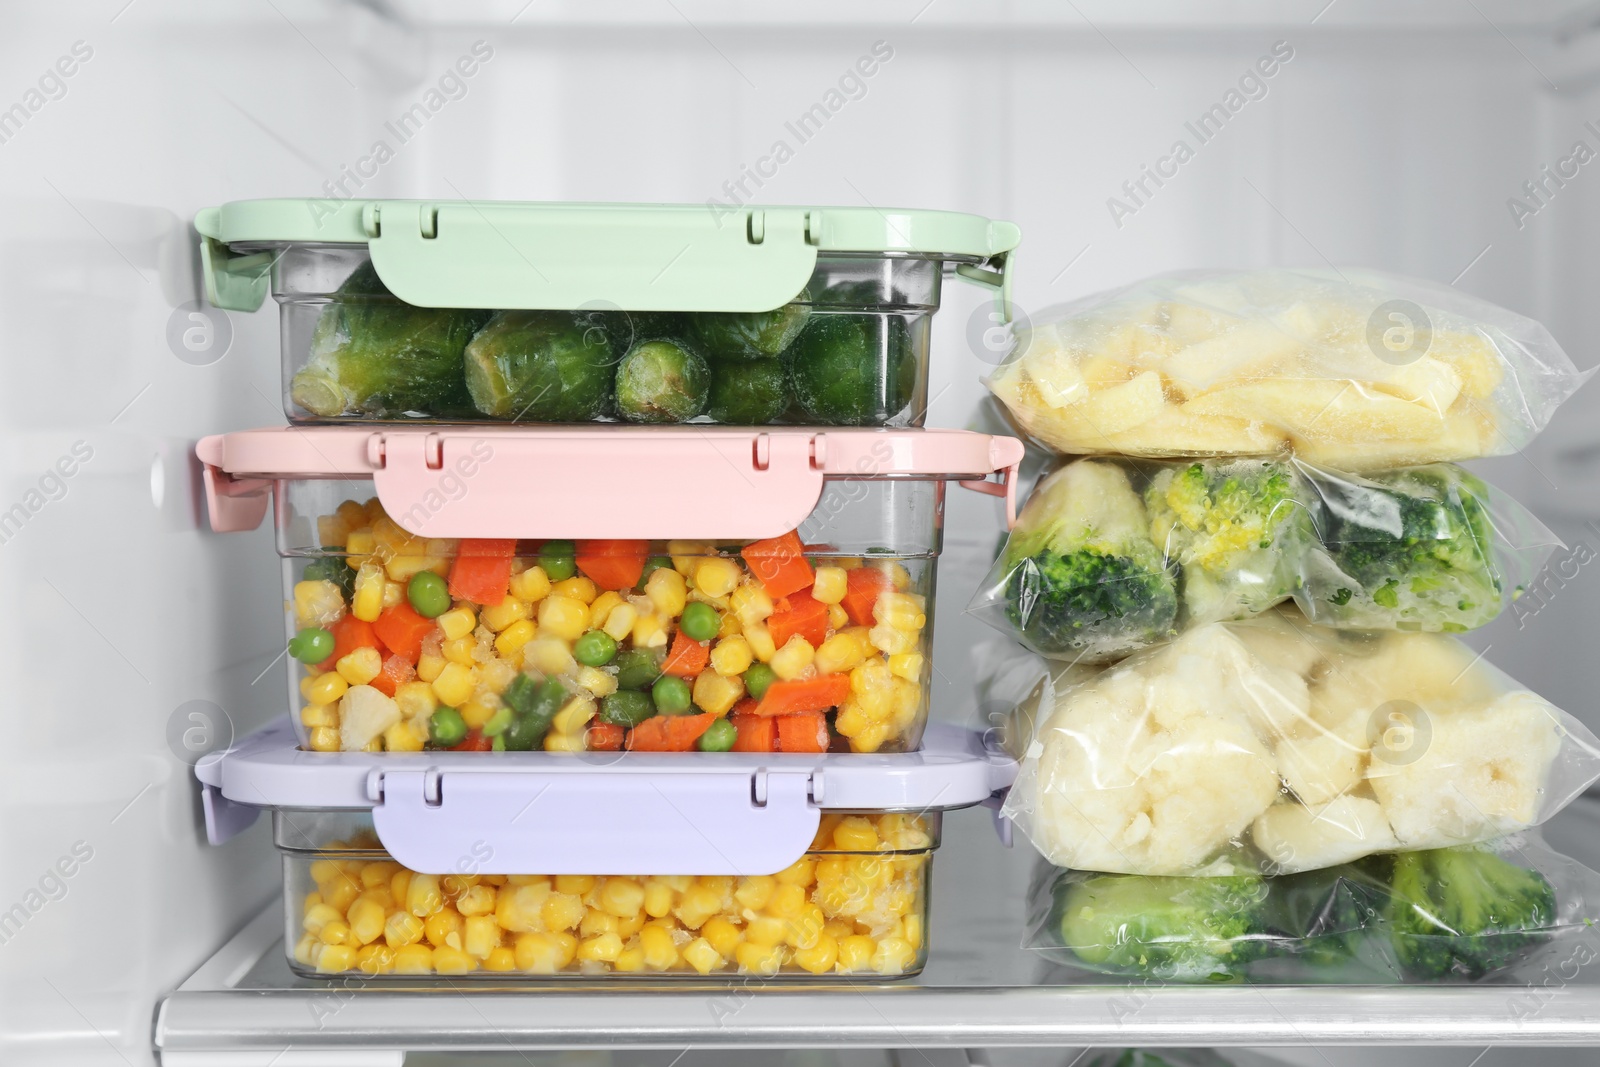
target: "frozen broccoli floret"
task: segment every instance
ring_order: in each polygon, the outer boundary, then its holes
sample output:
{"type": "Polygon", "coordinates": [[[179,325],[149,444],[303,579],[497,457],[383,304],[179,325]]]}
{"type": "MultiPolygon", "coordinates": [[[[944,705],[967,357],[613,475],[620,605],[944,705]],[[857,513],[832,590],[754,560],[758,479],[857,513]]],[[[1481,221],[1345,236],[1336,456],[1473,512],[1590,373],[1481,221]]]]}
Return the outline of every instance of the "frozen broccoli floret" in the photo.
{"type": "Polygon", "coordinates": [[[487,311],[417,307],[393,297],[369,261],[352,272],[323,311],[313,331],[308,361],[291,379],[291,401],[316,416],[362,415],[379,418],[406,415],[453,417],[471,415],[472,405],[462,370],[462,351],[489,315],[487,311]]]}
{"type": "Polygon", "coordinates": [[[555,422],[589,421],[609,414],[614,360],[606,334],[588,315],[559,311],[499,311],[465,347],[466,380],[476,410],[484,415],[516,421],[555,422]]]}
{"type": "Polygon", "coordinates": [[[1378,963],[1366,946],[1373,932],[1382,926],[1390,878],[1391,856],[1379,855],[1327,868],[1277,876],[1267,880],[1270,888],[1264,912],[1268,926],[1283,936],[1282,948],[1312,972],[1332,977],[1359,958],[1392,974],[1392,966],[1378,963]]]}
{"type": "Polygon", "coordinates": [[[1097,461],[1078,461],[1049,476],[1031,495],[1009,539],[1002,559],[1008,620],[1027,643],[1044,654],[1083,652],[1091,659],[1117,654],[1149,643],[1173,632],[1178,606],[1174,579],[1151,537],[1143,505],[1120,466],[1097,461]]]}
{"type": "Polygon", "coordinates": [[[711,382],[711,372],[704,358],[687,345],[667,340],[637,342],[623,358],[616,371],[616,396],[619,415],[630,421],[644,423],[685,422],[704,413],[708,401],[711,382]]]}
{"type": "MultiPolygon", "coordinates": [[[[749,313],[697,313],[690,316],[693,333],[706,357],[713,360],[758,360],[776,357],[783,353],[801,332],[810,314],[810,308],[806,303],[794,302],[770,311],[749,313]]],[[[803,291],[797,300],[807,301],[810,295],[803,291]]]]}
{"type": "Polygon", "coordinates": [[[898,316],[869,313],[814,313],[784,354],[783,359],[794,396],[808,420],[824,425],[880,425],[902,412],[910,403],[917,385],[918,361],[907,324],[898,316]]]}
{"type": "Polygon", "coordinates": [[[1388,919],[1393,945],[1408,978],[1434,981],[1452,976],[1476,979],[1511,965],[1547,939],[1556,914],[1556,893],[1540,873],[1511,863],[1487,851],[1463,848],[1402,853],[1395,856],[1388,919]]]}
{"type": "Polygon", "coordinates": [[[761,359],[745,362],[730,362],[718,364],[711,368],[711,385],[706,413],[713,422],[731,425],[762,425],[772,423],[784,414],[790,404],[786,381],[780,362],[775,359],[761,359]]]}
{"type": "Polygon", "coordinates": [[[1074,878],[1057,887],[1060,936],[1064,945],[1086,964],[1112,972],[1169,981],[1233,981],[1243,979],[1245,968],[1259,957],[1272,938],[1261,917],[1268,885],[1256,876],[1202,877],[1193,878],[1127,875],[1094,875],[1074,878]]]}
{"type": "Polygon", "coordinates": [[[1454,465],[1440,464],[1375,474],[1357,483],[1328,483],[1323,489],[1325,528],[1322,540],[1337,574],[1318,580],[1310,608],[1314,621],[1350,626],[1460,633],[1483,625],[1495,617],[1502,607],[1502,581],[1493,558],[1494,531],[1485,503],[1489,489],[1480,480],[1454,465]]]}
{"type": "Polygon", "coordinates": [[[1184,606],[1191,624],[1238,619],[1264,611],[1294,593],[1290,547],[1303,540],[1310,526],[1297,473],[1291,464],[1273,459],[1201,460],[1180,468],[1162,467],[1145,491],[1153,542],[1182,569],[1184,606]]]}

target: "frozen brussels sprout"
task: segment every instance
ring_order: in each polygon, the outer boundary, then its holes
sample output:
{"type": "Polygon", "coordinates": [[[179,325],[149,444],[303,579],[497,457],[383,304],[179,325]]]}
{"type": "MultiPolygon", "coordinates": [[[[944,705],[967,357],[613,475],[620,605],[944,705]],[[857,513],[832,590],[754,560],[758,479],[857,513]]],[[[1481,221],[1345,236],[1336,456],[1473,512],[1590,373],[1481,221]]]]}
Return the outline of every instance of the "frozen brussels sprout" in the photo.
{"type": "Polygon", "coordinates": [[[731,425],[768,425],[780,418],[788,408],[789,399],[785,376],[780,362],[775,359],[761,359],[748,362],[721,363],[712,367],[709,400],[706,413],[714,422],[731,425]]]}
{"type": "Polygon", "coordinates": [[[309,358],[291,380],[290,395],[294,404],[316,416],[364,415],[370,417],[413,415],[452,417],[471,415],[472,405],[462,370],[462,351],[490,313],[486,311],[416,307],[394,298],[368,261],[349,275],[314,327],[309,358]]]}
{"type": "Polygon", "coordinates": [[[687,345],[669,340],[651,340],[636,343],[623,358],[616,371],[616,393],[618,414],[629,421],[644,423],[685,422],[702,414],[706,410],[711,381],[711,372],[704,358],[687,345]]]}
{"type": "Polygon", "coordinates": [[[862,313],[814,313],[783,357],[793,394],[804,414],[813,422],[828,425],[873,425],[883,423],[906,408],[914,394],[919,366],[908,328],[899,317],[862,313]]]}
{"type": "MultiPolygon", "coordinates": [[[[804,327],[810,314],[808,304],[796,302],[787,304],[771,311],[750,313],[696,313],[690,316],[690,323],[701,350],[710,360],[758,360],[778,356],[788,348],[804,327]]],[[[803,301],[809,300],[809,294],[803,291],[796,300],[803,301]]]]}
{"type": "Polygon", "coordinates": [[[588,314],[559,311],[499,311],[479,332],[465,348],[466,383],[477,411],[496,418],[545,422],[589,421],[609,414],[615,360],[605,333],[588,314]]]}

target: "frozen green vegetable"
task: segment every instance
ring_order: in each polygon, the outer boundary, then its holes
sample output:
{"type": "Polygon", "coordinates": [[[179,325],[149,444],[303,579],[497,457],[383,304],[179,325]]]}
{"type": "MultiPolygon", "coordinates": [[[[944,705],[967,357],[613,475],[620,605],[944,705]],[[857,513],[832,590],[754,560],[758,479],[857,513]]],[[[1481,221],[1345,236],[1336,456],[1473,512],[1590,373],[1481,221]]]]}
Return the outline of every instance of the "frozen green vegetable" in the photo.
{"type": "Polygon", "coordinates": [[[1178,607],[1175,576],[1152,539],[1143,504],[1122,468],[1109,462],[1083,461],[1066,467],[1047,478],[1032,494],[1008,540],[1001,560],[1007,620],[1031,647],[1046,654],[1089,653],[1092,659],[1131,650],[1173,633],[1178,607]]]}
{"type": "Polygon", "coordinates": [[[1282,460],[1239,459],[1196,462],[1183,466],[1166,466],[1156,471],[1144,493],[1153,542],[1182,569],[1184,607],[1189,625],[1227,620],[1263,611],[1294,593],[1296,585],[1285,546],[1302,544],[1310,528],[1301,480],[1293,464],[1282,460]]]}
{"type": "Polygon", "coordinates": [[[1314,621],[1348,627],[1418,629],[1459,633],[1485,624],[1501,611],[1503,586],[1494,558],[1495,531],[1486,506],[1489,491],[1484,482],[1457,466],[1438,464],[1374,474],[1357,480],[1324,475],[1315,481],[1322,498],[1324,557],[1313,562],[1307,613],[1314,621]]]}
{"type": "Polygon", "coordinates": [[[1267,934],[1261,915],[1268,887],[1264,880],[1253,876],[1198,878],[1101,875],[1065,882],[1059,900],[1060,939],[1086,964],[1121,973],[1131,973],[1171,981],[1233,981],[1243,977],[1243,968],[1258,956],[1255,939],[1267,934]]]}
{"type": "MultiPolygon", "coordinates": [[[[771,311],[748,313],[696,313],[690,316],[691,327],[703,353],[711,360],[758,360],[775,357],[784,352],[800,333],[811,313],[808,304],[796,302],[787,304],[771,311]]],[[[809,300],[809,295],[803,291],[798,300],[809,300]]]]}
{"type": "Polygon", "coordinates": [[[715,364],[710,368],[711,382],[706,414],[713,422],[729,425],[762,425],[772,423],[784,415],[789,405],[786,379],[779,361],[775,359],[760,359],[746,362],[728,362],[715,364]]]}
{"type": "Polygon", "coordinates": [[[557,422],[589,421],[609,414],[614,361],[605,331],[596,329],[588,316],[561,311],[500,311],[477,333],[465,350],[466,382],[478,413],[514,421],[557,422]]]}
{"type": "Polygon", "coordinates": [[[1556,914],[1556,895],[1550,883],[1538,872],[1511,863],[1491,852],[1467,848],[1408,853],[1395,856],[1390,907],[1386,917],[1394,947],[1408,978],[1434,980],[1455,976],[1476,979],[1508,966],[1548,939],[1556,914]]]}
{"type": "Polygon", "coordinates": [[[865,425],[881,423],[903,411],[911,402],[916,389],[918,362],[906,323],[898,317],[864,313],[814,313],[782,357],[794,396],[807,419],[823,425],[865,425]]]}
{"type": "Polygon", "coordinates": [[[356,269],[341,286],[314,326],[308,361],[291,379],[291,398],[295,404],[316,416],[361,415],[371,417],[392,417],[410,414],[452,417],[471,415],[472,404],[462,370],[462,351],[491,313],[477,310],[426,308],[407,304],[390,294],[369,261],[356,269]]]}
{"type": "Polygon", "coordinates": [[[705,360],[688,345],[668,340],[637,342],[623,358],[616,371],[616,398],[618,414],[629,421],[644,423],[685,422],[704,413],[710,392],[711,372],[705,360]]]}

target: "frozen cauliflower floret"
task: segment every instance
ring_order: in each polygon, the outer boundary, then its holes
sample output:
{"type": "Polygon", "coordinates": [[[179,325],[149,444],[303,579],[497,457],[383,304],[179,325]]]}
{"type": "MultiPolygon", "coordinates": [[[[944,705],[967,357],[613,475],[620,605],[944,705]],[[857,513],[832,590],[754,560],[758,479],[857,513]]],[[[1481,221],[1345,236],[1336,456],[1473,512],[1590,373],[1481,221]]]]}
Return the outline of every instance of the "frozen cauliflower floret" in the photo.
{"type": "Polygon", "coordinates": [[[340,700],[339,717],[341,748],[345,751],[359,751],[374,739],[401,720],[401,711],[397,702],[372,686],[357,685],[349,688],[340,700]]]}
{"type": "Polygon", "coordinates": [[[1217,638],[1203,627],[1134,668],[1114,668],[1092,684],[1065,692],[1041,732],[1036,807],[1032,821],[1035,843],[1058,865],[1114,872],[1154,874],[1191,874],[1232,842],[1280,793],[1273,758],[1229,693],[1227,665],[1215,656],[1196,654],[1217,638]]]}
{"type": "Polygon", "coordinates": [[[1254,822],[1251,840],[1273,866],[1272,873],[1284,874],[1324,868],[1351,861],[1373,853],[1394,850],[1398,844],[1380,805],[1369,799],[1345,794],[1319,806],[1309,807],[1290,801],[1273,805],[1254,822]]]}
{"type": "Polygon", "coordinates": [[[1538,820],[1546,775],[1561,745],[1562,729],[1557,711],[1536,694],[1518,689],[1482,707],[1429,713],[1423,754],[1410,762],[1390,763],[1374,757],[1366,776],[1401,845],[1417,850],[1484,840],[1530,826],[1538,820]]]}
{"type": "Polygon", "coordinates": [[[1314,806],[1326,803],[1356,787],[1363,777],[1369,753],[1363,721],[1351,716],[1335,728],[1313,726],[1310,731],[1279,739],[1274,749],[1279,772],[1285,785],[1301,803],[1314,806]]]}

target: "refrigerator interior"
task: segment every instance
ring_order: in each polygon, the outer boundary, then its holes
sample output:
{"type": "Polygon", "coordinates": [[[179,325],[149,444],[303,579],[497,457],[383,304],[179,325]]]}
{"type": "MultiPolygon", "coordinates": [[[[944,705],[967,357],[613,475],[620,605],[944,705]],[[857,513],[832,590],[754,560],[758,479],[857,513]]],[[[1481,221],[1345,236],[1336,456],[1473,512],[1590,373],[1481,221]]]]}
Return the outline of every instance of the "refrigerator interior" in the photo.
{"type": "MultiPolygon", "coordinates": [[[[197,755],[263,724],[284,708],[279,576],[269,529],[222,538],[206,530],[191,447],[201,435],[282,423],[275,309],[233,315],[206,308],[199,293],[193,211],[231,199],[282,196],[520,199],[913,206],[975,212],[1022,226],[1014,299],[1023,314],[1160,271],[1211,266],[1362,264],[1449,283],[1545,322],[1581,368],[1593,366],[1600,256],[1590,238],[1600,195],[1600,8],[1558,0],[1388,5],[1372,0],[1182,3],[782,3],[753,8],[710,0],[630,0],[618,4],[276,0],[239,5],[113,0],[12,10],[0,52],[10,76],[0,103],[0,184],[11,207],[0,221],[7,475],[0,505],[8,737],[15,742],[0,814],[0,1063],[150,1063],[157,1003],[280,894],[267,820],[221,848],[206,846],[192,764],[197,755]],[[1268,54],[1281,62],[1203,144],[1187,130],[1268,54]],[[1181,138],[1196,150],[1162,185],[1143,177],[1181,138]]],[[[1599,620],[1600,396],[1581,391],[1530,450],[1480,465],[1567,541],[1532,598],[1472,638],[1497,665],[1599,729],[1600,663],[1588,652],[1599,620]]],[[[996,548],[1002,517],[992,498],[951,494],[936,627],[935,717],[981,725],[971,674],[993,632],[960,612],[996,548]]],[[[929,425],[1000,430],[979,379],[994,362],[986,293],[953,283],[935,320],[929,425]]],[[[993,901],[952,856],[934,890],[944,918],[1012,936],[1018,918],[984,912],[993,901]]],[[[974,850],[988,815],[953,814],[974,850]]],[[[1600,839],[1579,832],[1569,846],[1600,864],[1600,839]]]]}

